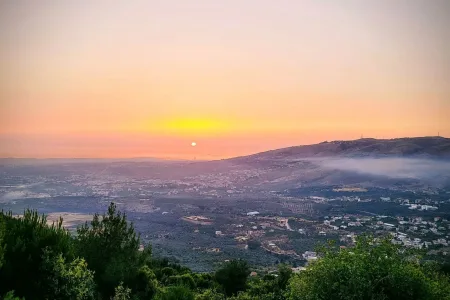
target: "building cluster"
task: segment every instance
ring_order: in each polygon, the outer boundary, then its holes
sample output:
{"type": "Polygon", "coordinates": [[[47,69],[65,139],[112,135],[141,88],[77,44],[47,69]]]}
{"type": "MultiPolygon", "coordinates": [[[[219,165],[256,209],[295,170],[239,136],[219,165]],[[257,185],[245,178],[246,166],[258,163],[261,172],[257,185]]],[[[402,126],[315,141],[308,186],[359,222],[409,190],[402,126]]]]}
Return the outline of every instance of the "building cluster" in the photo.
{"type": "MultiPolygon", "coordinates": [[[[426,248],[448,247],[450,244],[450,220],[437,217],[430,217],[427,219],[424,217],[396,217],[378,216],[366,217],[347,215],[342,216],[333,216],[324,218],[323,225],[328,227],[332,231],[337,231],[341,236],[341,241],[345,241],[351,239],[353,243],[357,235],[356,230],[368,233],[379,234],[388,233],[392,235],[392,243],[408,247],[421,249],[426,248]]],[[[320,235],[323,231],[322,229],[318,234],[320,235]]]]}

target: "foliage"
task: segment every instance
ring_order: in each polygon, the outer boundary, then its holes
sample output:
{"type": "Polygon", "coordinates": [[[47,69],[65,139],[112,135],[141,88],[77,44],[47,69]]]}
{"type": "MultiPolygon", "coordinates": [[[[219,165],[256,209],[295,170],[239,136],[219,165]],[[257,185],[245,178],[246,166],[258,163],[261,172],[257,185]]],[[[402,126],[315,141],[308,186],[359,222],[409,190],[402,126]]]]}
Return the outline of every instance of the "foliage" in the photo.
{"type": "Polygon", "coordinates": [[[113,300],[130,300],[131,298],[131,289],[124,287],[122,282],[120,282],[120,284],[115,288],[114,295],[112,299],[113,300]]]}
{"type": "Polygon", "coordinates": [[[450,274],[450,256],[446,255],[441,263],[437,266],[440,272],[447,275],[448,277],[450,274]]]}
{"type": "Polygon", "coordinates": [[[282,264],[278,266],[278,276],[276,282],[277,280],[277,286],[279,290],[284,290],[286,287],[292,275],[292,270],[289,266],[282,264]]]}
{"type": "Polygon", "coordinates": [[[196,287],[195,281],[194,280],[190,274],[182,274],[184,275],[179,275],[171,276],[168,278],[167,283],[170,285],[182,285],[187,287],[191,289],[195,289],[196,287]]]}
{"type": "Polygon", "coordinates": [[[276,288],[276,279],[269,280],[265,280],[261,278],[254,278],[249,281],[247,290],[244,292],[240,292],[234,299],[263,299],[267,300],[278,299],[283,299],[281,298],[277,298],[277,293],[275,292],[276,288]]]}
{"type": "Polygon", "coordinates": [[[247,249],[254,250],[260,247],[261,245],[261,243],[259,241],[255,240],[249,240],[247,243],[248,247],[249,248],[247,249]]]}
{"type": "Polygon", "coordinates": [[[128,223],[124,214],[117,211],[116,205],[111,204],[106,214],[101,217],[96,214],[91,223],[77,228],[78,236],[72,237],[62,226],[62,220],[55,224],[48,225],[45,218],[32,211],[26,211],[21,219],[2,212],[0,218],[0,293],[7,300],[36,299],[87,299],[142,300],[146,299],[167,300],[175,299],[180,300],[230,300],[345,299],[353,300],[360,299],[380,300],[395,299],[450,299],[450,282],[445,272],[446,265],[425,261],[416,252],[404,251],[387,240],[375,240],[371,237],[359,238],[354,248],[340,249],[331,244],[319,250],[321,258],[299,274],[293,274],[290,266],[279,264],[277,273],[258,271],[262,275],[249,277],[250,269],[248,263],[242,260],[233,260],[225,264],[213,274],[193,272],[189,269],[167,259],[152,258],[150,246],[142,251],[138,250],[140,240],[132,224],[128,223]]]}
{"type": "Polygon", "coordinates": [[[267,274],[262,277],[257,277],[251,278],[248,282],[248,286],[245,293],[239,293],[236,299],[251,299],[274,300],[280,300],[285,299],[285,289],[292,275],[292,271],[290,267],[281,263],[278,267],[278,271],[276,276],[271,274],[267,274]]]}
{"type": "Polygon", "coordinates": [[[0,217],[0,270],[3,264],[4,255],[5,247],[4,243],[5,225],[6,220],[2,217],[0,217]]]}
{"type": "Polygon", "coordinates": [[[158,282],[154,273],[148,266],[142,266],[139,270],[135,278],[130,282],[130,286],[131,286],[135,296],[136,296],[140,299],[151,299],[155,295],[158,290],[158,282]]]}
{"type": "Polygon", "coordinates": [[[195,298],[195,300],[225,300],[225,295],[216,290],[212,289],[209,289],[197,294],[195,298]]]}
{"type": "Polygon", "coordinates": [[[84,259],[78,258],[69,263],[66,263],[65,258],[60,254],[55,256],[50,251],[46,250],[44,254],[42,273],[45,277],[50,279],[46,285],[47,289],[45,296],[45,299],[75,299],[79,300],[86,299],[94,299],[95,291],[95,286],[93,272],[87,269],[87,264],[84,259]]]}
{"type": "Polygon", "coordinates": [[[191,275],[193,278],[195,282],[196,287],[199,289],[209,289],[214,288],[218,285],[217,284],[214,280],[214,277],[211,275],[213,274],[205,273],[192,273],[191,275]]]}
{"type": "Polygon", "coordinates": [[[140,243],[140,238],[135,232],[133,225],[127,222],[125,214],[118,211],[115,204],[111,203],[106,214],[101,218],[98,214],[95,214],[90,224],[86,223],[77,229],[77,251],[79,255],[85,258],[90,268],[94,271],[95,281],[97,282],[100,293],[108,297],[112,295],[116,286],[121,282],[130,282],[136,275],[143,259],[140,255],[138,251],[140,243]]]}
{"type": "Polygon", "coordinates": [[[24,298],[21,298],[14,296],[14,291],[9,291],[9,292],[5,294],[5,296],[1,299],[6,300],[24,300],[24,298]]]}
{"type": "Polygon", "coordinates": [[[336,251],[331,247],[324,249],[323,258],[314,263],[298,276],[293,276],[289,285],[289,299],[312,299],[375,299],[449,299],[450,292],[448,280],[436,274],[427,274],[425,268],[419,264],[417,259],[408,252],[402,252],[386,238],[373,245],[371,237],[360,237],[355,248],[336,251]]]}
{"type": "Polygon", "coordinates": [[[151,259],[149,263],[146,264],[151,268],[155,270],[155,274],[159,282],[160,281],[165,282],[166,279],[171,276],[185,274],[192,272],[189,268],[181,266],[182,265],[172,263],[166,258],[162,258],[164,259],[151,259]]]}
{"type": "Polygon", "coordinates": [[[195,300],[195,296],[192,290],[191,291],[188,287],[182,286],[171,286],[162,290],[156,295],[155,299],[158,300],[195,300]]]}
{"type": "Polygon", "coordinates": [[[233,260],[227,263],[224,267],[215,272],[215,277],[216,281],[222,286],[224,291],[227,296],[236,295],[240,291],[246,290],[247,284],[247,279],[250,273],[250,269],[246,261],[240,260],[233,260]]]}
{"type": "Polygon", "coordinates": [[[4,294],[9,291],[14,290],[17,295],[30,299],[44,299],[45,289],[47,285],[49,278],[42,275],[43,253],[44,249],[48,248],[57,253],[61,253],[67,260],[73,260],[73,245],[71,236],[62,226],[62,220],[49,226],[45,216],[40,216],[36,211],[26,210],[21,218],[12,217],[12,213],[0,213],[0,221],[4,226],[2,247],[3,251],[3,264],[0,270],[0,294],[4,294]]]}

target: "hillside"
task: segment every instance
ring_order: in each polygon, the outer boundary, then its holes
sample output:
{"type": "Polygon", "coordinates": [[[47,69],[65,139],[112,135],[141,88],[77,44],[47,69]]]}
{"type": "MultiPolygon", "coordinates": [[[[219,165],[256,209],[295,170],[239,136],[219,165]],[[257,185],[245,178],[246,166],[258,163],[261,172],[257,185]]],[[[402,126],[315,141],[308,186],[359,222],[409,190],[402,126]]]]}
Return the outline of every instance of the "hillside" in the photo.
{"type": "Polygon", "coordinates": [[[411,157],[450,158],[450,138],[438,137],[416,137],[414,138],[380,139],[365,138],[357,140],[324,142],[317,144],[296,146],[263,152],[248,156],[230,159],[236,161],[258,159],[290,159],[314,157],[385,157],[389,156],[396,157],[411,157]]]}
{"type": "MultiPolygon", "coordinates": [[[[450,166],[450,139],[439,137],[418,137],[416,138],[381,139],[361,139],[350,141],[336,141],[278,149],[212,163],[209,167],[215,166],[222,172],[232,173],[236,170],[249,170],[245,172],[258,174],[249,179],[241,180],[241,184],[271,189],[290,188],[298,186],[319,186],[339,184],[352,184],[368,186],[378,186],[389,187],[395,184],[401,184],[406,187],[423,187],[428,185],[438,187],[450,186],[449,172],[450,166]]],[[[240,174],[245,171],[235,171],[240,174]]],[[[236,175],[231,177],[240,178],[236,175]]],[[[236,179],[236,183],[240,180],[236,179]]]]}

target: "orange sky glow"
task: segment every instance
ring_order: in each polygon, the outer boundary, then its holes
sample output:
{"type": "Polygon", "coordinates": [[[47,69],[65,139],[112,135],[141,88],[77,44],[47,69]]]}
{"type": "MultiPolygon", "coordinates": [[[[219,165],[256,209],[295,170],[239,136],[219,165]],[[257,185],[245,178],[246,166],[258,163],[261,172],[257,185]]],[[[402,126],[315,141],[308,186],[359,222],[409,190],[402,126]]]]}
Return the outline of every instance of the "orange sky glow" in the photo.
{"type": "Polygon", "coordinates": [[[1,2],[0,10],[0,157],[107,157],[222,158],[248,154],[281,147],[340,139],[355,139],[361,136],[383,138],[410,136],[450,135],[450,3],[445,0],[426,1],[356,0],[323,1],[309,0],[287,1],[252,0],[208,1],[204,0],[128,1],[113,4],[109,1],[18,1],[1,2]]]}

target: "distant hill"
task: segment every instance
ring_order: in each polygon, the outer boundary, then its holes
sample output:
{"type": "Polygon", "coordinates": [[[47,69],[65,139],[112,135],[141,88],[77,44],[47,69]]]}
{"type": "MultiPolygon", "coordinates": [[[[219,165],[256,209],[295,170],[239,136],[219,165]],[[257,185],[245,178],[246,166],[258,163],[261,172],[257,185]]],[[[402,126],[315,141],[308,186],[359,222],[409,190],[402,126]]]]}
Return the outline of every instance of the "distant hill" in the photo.
{"type": "Polygon", "coordinates": [[[341,141],[323,142],[318,144],[297,146],[267,151],[243,157],[231,159],[237,161],[247,160],[286,159],[291,159],[313,157],[332,157],[336,156],[341,157],[418,157],[441,158],[450,158],[450,138],[438,137],[416,137],[412,138],[380,139],[367,138],[348,141],[341,141]]]}
{"type": "MultiPolygon", "coordinates": [[[[349,141],[341,141],[323,142],[318,144],[289,147],[221,161],[210,166],[217,168],[218,172],[227,173],[238,172],[245,169],[248,174],[254,174],[240,183],[269,190],[291,189],[296,187],[342,185],[347,185],[367,187],[385,187],[422,188],[429,186],[444,188],[450,188],[450,139],[439,137],[417,137],[415,138],[381,139],[372,139],[368,138],[349,141]]],[[[236,179],[234,184],[238,185],[240,180],[236,179]]]]}

